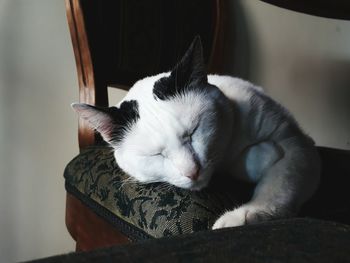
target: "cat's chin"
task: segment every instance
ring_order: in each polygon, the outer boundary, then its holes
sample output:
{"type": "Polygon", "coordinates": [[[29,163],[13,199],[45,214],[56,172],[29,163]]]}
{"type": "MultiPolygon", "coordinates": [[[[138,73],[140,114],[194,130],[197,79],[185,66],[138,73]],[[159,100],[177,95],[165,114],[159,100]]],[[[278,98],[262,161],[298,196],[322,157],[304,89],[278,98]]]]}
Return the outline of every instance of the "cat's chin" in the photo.
{"type": "Polygon", "coordinates": [[[191,182],[190,184],[178,186],[177,187],[188,190],[193,191],[200,191],[206,187],[207,187],[208,183],[207,181],[193,181],[195,182],[191,182]]]}
{"type": "Polygon", "coordinates": [[[194,191],[195,192],[203,190],[206,186],[206,185],[202,186],[196,186],[189,188],[190,191],[194,191]]]}

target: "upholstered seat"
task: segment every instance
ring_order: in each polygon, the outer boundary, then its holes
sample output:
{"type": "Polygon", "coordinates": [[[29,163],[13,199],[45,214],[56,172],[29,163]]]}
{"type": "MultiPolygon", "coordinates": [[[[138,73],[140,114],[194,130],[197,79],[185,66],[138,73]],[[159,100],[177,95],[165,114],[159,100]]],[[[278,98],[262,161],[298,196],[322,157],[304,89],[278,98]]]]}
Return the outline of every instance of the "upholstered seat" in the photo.
{"type": "MultiPolygon", "coordinates": [[[[252,186],[233,181],[227,182],[220,175],[216,175],[209,187],[197,192],[189,191],[161,183],[141,184],[134,181],[119,168],[114,158],[112,149],[106,145],[100,145],[86,148],[68,164],[65,170],[66,188],[69,193],[81,201],[95,213],[110,223],[119,231],[132,240],[136,241],[151,238],[157,238],[174,235],[187,234],[210,229],[215,220],[226,210],[231,209],[247,200],[252,193],[252,186]]],[[[323,169],[321,186],[313,198],[305,205],[301,215],[342,222],[349,223],[349,201],[348,194],[344,188],[348,181],[347,174],[349,170],[345,161],[349,159],[349,152],[319,147],[320,156],[323,160],[323,169]],[[339,171],[334,170],[334,166],[340,167],[339,171]]]]}
{"type": "Polygon", "coordinates": [[[194,192],[177,188],[172,186],[160,183],[147,184],[143,185],[132,181],[117,165],[113,155],[112,149],[107,146],[93,146],[84,150],[68,164],[65,170],[66,187],[67,191],[76,197],[100,216],[111,223],[120,231],[133,240],[139,240],[151,237],[159,237],[189,233],[210,229],[215,219],[227,209],[231,209],[237,205],[237,200],[231,191],[215,191],[213,186],[205,190],[194,192]]]}

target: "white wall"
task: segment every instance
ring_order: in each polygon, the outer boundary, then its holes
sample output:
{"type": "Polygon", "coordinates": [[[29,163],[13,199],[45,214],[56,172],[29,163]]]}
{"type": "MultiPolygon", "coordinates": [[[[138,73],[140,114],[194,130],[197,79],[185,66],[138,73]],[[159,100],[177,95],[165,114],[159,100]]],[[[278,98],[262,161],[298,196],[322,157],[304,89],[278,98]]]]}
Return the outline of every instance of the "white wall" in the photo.
{"type": "Polygon", "coordinates": [[[318,145],[331,146],[350,150],[350,21],[346,21],[322,18],[306,15],[283,9],[255,0],[240,0],[238,1],[230,1],[231,14],[241,13],[235,16],[231,16],[231,22],[238,18],[236,25],[240,29],[231,28],[231,40],[226,49],[238,44],[228,61],[228,68],[232,71],[244,76],[264,87],[269,94],[288,108],[294,115],[306,132],[312,136],[318,145]],[[235,59],[238,63],[232,63],[235,59]]]}
{"type": "Polygon", "coordinates": [[[63,170],[66,164],[78,151],[76,132],[76,117],[70,109],[70,103],[77,100],[77,84],[74,60],[65,15],[64,0],[0,0],[0,96],[1,159],[0,190],[0,262],[27,260],[74,250],[74,244],[67,232],[64,223],[65,196],[63,176],[63,170]]]}
{"type": "MultiPolygon", "coordinates": [[[[65,165],[78,151],[76,131],[77,118],[68,105],[78,99],[76,73],[72,49],[66,22],[64,0],[0,0],[0,254],[1,262],[28,260],[74,250],[74,245],[66,230],[64,223],[65,194],[62,175],[65,165]]],[[[315,138],[318,144],[350,149],[349,140],[350,128],[349,119],[350,107],[348,102],[350,89],[350,22],[319,18],[287,11],[253,0],[230,0],[230,24],[238,25],[230,29],[230,41],[226,42],[227,56],[226,66],[229,71],[248,78],[264,86],[269,93],[293,112],[305,130],[315,138]]],[[[116,95],[111,99],[115,104],[121,95],[116,95]]]]}

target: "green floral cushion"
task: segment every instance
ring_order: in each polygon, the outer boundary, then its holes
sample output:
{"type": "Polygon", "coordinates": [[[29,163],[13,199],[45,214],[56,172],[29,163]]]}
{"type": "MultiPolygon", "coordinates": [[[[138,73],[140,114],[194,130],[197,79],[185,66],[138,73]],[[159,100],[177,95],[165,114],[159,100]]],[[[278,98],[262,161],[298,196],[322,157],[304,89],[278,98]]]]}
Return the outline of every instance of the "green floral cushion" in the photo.
{"type": "Polygon", "coordinates": [[[196,192],[181,189],[160,183],[144,184],[132,182],[126,174],[118,167],[114,158],[112,149],[105,145],[86,149],[82,152],[69,163],[65,170],[66,188],[68,192],[74,195],[92,209],[96,213],[110,222],[120,231],[133,240],[139,240],[151,237],[159,237],[189,233],[210,229],[215,220],[226,210],[237,206],[237,198],[227,191],[216,191],[215,187],[196,192]]]}

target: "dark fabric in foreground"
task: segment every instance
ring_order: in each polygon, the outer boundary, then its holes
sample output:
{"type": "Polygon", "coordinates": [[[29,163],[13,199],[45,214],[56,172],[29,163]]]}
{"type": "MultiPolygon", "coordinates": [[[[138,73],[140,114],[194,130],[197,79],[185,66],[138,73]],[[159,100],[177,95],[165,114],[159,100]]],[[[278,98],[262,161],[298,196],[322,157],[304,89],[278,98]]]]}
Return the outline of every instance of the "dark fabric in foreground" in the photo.
{"type": "Polygon", "coordinates": [[[188,235],[181,235],[172,237],[149,240],[128,245],[114,247],[83,253],[75,253],[34,261],[38,263],[44,263],[73,262],[77,263],[90,262],[151,262],[155,263],[190,262],[249,262],[253,263],[272,262],[296,262],[300,263],[309,262],[325,263],[334,262],[350,262],[350,226],[336,223],[307,219],[291,219],[267,222],[259,224],[214,231],[204,231],[188,235]]]}

